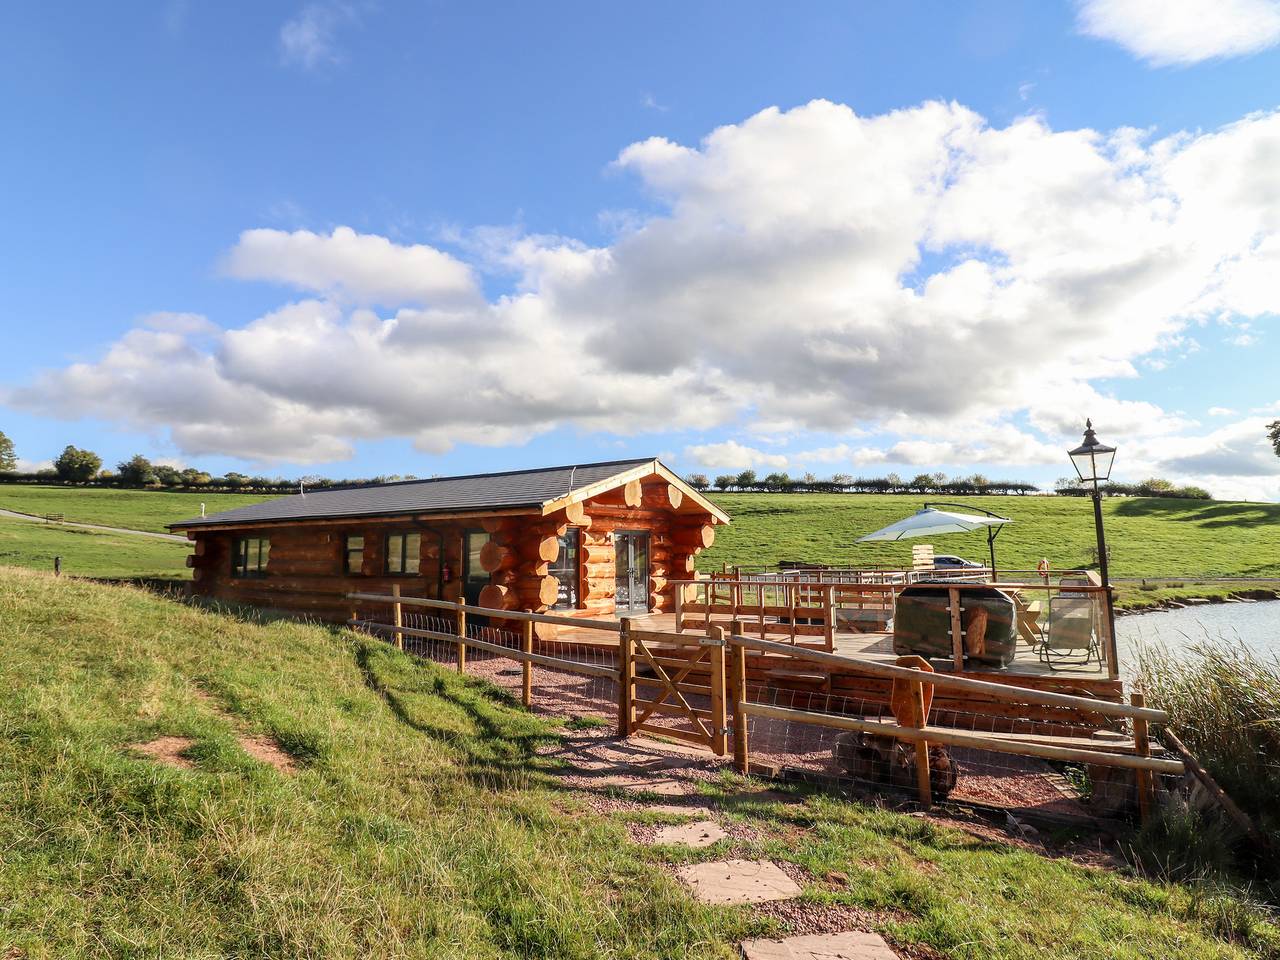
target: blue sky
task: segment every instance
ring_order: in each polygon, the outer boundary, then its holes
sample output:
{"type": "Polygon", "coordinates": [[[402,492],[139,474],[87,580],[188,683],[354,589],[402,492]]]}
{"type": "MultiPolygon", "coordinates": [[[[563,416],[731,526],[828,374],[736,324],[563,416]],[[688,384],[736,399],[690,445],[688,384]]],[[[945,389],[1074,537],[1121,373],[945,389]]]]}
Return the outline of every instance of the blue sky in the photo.
{"type": "Polygon", "coordinates": [[[49,460],[68,442],[94,448],[111,464],[136,452],[189,465],[280,474],[444,473],[662,453],[680,470],[787,469],[794,473],[981,472],[1050,482],[1069,470],[1063,451],[1087,414],[1121,450],[1118,473],[1171,475],[1231,496],[1278,498],[1277,460],[1260,445],[1262,424],[1280,414],[1274,376],[1274,294],[1262,280],[1280,255],[1280,133],[1280,10],[1268,0],[1175,4],[1154,24],[1129,0],[1076,3],[287,4],[11,5],[0,13],[0,114],[8,148],[1,153],[0,424],[29,464],[49,460]]]}

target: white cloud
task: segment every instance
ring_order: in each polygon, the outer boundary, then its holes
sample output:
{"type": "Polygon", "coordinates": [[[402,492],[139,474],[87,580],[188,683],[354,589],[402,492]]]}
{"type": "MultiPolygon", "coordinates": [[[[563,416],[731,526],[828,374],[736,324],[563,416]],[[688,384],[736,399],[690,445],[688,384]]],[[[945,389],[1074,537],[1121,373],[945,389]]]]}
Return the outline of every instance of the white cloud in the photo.
{"type": "Polygon", "coordinates": [[[475,280],[469,267],[446,253],[424,244],[398,245],[384,237],[359,233],[342,225],[326,236],[302,229],[292,232],[270,229],[246,230],[225,258],[224,267],[228,274],[243,279],[275,281],[304,290],[365,304],[435,303],[444,300],[468,299],[478,296],[475,280]]]}
{"type": "Polygon", "coordinates": [[[187,312],[167,312],[163,311],[149,314],[139,319],[139,325],[153,330],[191,336],[215,334],[220,329],[204,315],[187,312]]]}
{"type": "Polygon", "coordinates": [[[314,2],[306,5],[294,16],[282,25],[279,36],[281,55],[283,62],[311,69],[327,64],[340,62],[342,58],[337,42],[337,31],[344,23],[355,19],[353,8],[346,4],[334,2],[314,2]]]}
{"type": "Polygon", "coordinates": [[[1117,468],[1130,477],[1160,476],[1182,483],[1193,483],[1207,487],[1219,499],[1280,500],[1280,462],[1266,436],[1266,420],[1259,418],[1237,420],[1200,436],[1167,437],[1156,441],[1144,440],[1123,446],[1117,456],[1117,468]]]}
{"type": "Polygon", "coordinates": [[[1215,406],[1208,409],[1208,415],[1218,417],[1227,416],[1233,416],[1237,414],[1237,411],[1231,408],[1215,406]]]}
{"type": "Polygon", "coordinates": [[[246,230],[226,258],[232,276],[283,283],[315,295],[223,332],[138,328],[111,346],[101,360],[48,372],[2,398],[27,410],[71,417],[104,412],[136,430],[168,429],[183,455],[222,453],[263,459],[324,460],[348,455],[354,440],[405,435],[432,452],[460,443],[512,444],[557,427],[628,434],[648,430],[752,430],[771,435],[818,433],[838,438],[832,446],[783,455],[727,441],[691,447],[707,466],[734,460],[779,469],[790,463],[1035,464],[1058,462],[1092,415],[1106,438],[1174,438],[1196,428],[1182,413],[1115,396],[1100,380],[1137,377],[1144,359],[1184,356],[1198,346],[1186,331],[1222,317],[1262,318],[1280,310],[1280,288],[1263,280],[1280,243],[1280,113],[1253,115],[1219,130],[1154,139],[1134,131],[1054,130],[1037,117],[994,128],[961,105],[932,103],[867,118],[837,104],[819,101],[787,111],[768,109],[690,146],[654,138],[623,149],[615,167],[639,178],[661,206],[604,246],[510,230],[464,231],[467,262],[443,251],[339,228],[330,233],[246,230]],[[477,268],[511,273],[511,293],[486,300],[474,279],[477,268]],[[883,445],[841,443],[872,430],[890,437],[883,445]]]}
{"type": "Polygon", "coordinates": [[[769,453],[728,440],[723,442],[685,447],[684,455],[704,467],[715,469],[744,469],[758,467],[765,467],[783,469],[788,466],[788,459],[785,455],[769,453]]]}
{"type": "Polygon", "coordinates": [[[34,473],[43,470],[53,469],[53,462],[51,459],[37,460],[32,460],[17,456],[15,466],[15,472],[22,473],[34,473]]]}
{"type": "Polygon", "coordinates": [[[1260,51],[1280,43],[1280,3],[1275,0],[1078,0],[1078,26],[1082,33],[1118,43],[1137,57],[1155,66],[1192,64],[1210,59],[1242,56],[1260,51]]]}

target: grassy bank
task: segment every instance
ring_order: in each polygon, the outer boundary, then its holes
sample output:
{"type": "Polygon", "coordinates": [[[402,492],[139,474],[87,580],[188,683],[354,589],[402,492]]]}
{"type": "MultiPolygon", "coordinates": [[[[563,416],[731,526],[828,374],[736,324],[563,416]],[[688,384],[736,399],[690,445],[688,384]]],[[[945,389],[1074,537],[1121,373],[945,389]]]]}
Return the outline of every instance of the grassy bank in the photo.
{"type": "Polygon", "coordinates": [[[0,484],[0,508],[33,515],[62,514],[66,520],[157,532],[166,532],[166,524],[199,516],[201,502],[210,514],[274,498],[269,496],[220,493],[193,493],[156,490],[127,490],[6,484],[0,484]]]}
{"type": "MultiPolygon", "coordinates": [[[[1104,501],[1104,518],[1114,577],[1199,577],[1222,576],[1280,577],[1280,504],[1269,504],[1136,498],[1104,501]]],[[[734,523],[718,530],[716,544],[699,558],[700,569],[718,569],[721,564],[771,564],[783,560],[803,560],[833,564],[910,566],[911,545],[922,541],[858,544],[856,539],[919,510],[927,498],[906,496],[838,495],[715,494],[713,498],[731,514],[734,523]]],[[[998,564],[1009,569],[1033,570],[1043,556],[1059,569],[1092,565],[1095,536],[1091,501],[1080,498],[1036,497],[970,497],[962,501],[1014,519],[997,540],[998,564]]],[[[984,532],[938,536],[931,541],[938,553],[955,553],[980,562],[987,558],[984,532]]]]}
{"type": "MultiPolygon", "coordinates": [[[[1140,676],[1150,704],[1170,712],[1170,726],[1241,808],[1251,815],[1275,848],[1270,862],[1254,862],[1257,849],[1236,858],[1236,866],[1244,870],[1260,866],[1259,881],[1267,885],[1272,899],[1280,898],[1280,838],[1280,711],[1280,659],[1255,653],[1241,645],[1224,639],[1197,645],[1175,656],[1159,649],[1145,650],[1141,659],[1140,676]]],[[[1204,851],[1190,847],[1185,851],[1193,862],[1198,858],[1230,870],[1231,862],[1222,858],[1226,850],[1220,844],[1204,851]]]]}
{"type": "Polygon", "coordinates": [[[52,571],[55,555],[62,558],[63,570],[67,575],[109,578],[170,578],[189,579],[191,573],[185,566],[185,558],[190,551],[186,544],[124,534],[115,534],[4,518],[0,516],[0,565],[19,566],[42,571],[52,571]]]}
{"type": "Polygon", "coordinates": [[[174,956],[729,958],[741,937],[782,933],[778,919],[749,907],[708,907],[694,903],[669,873],[674,862],[736,855],[790,860],[805,876],[802,904],[854,911],[916,956],[967,958],[1259,958],[1280,947],[1280,932],[1231,899],[1207,899],[1192,887],[1147,881],[1044,856],[924,820],[817,795],[796,804],[743,798],[736,777],[706,785],[707,797],[744,838],[695,852],[631,844],[624,820],[645,814],[594,814],[581,794],[564,788],[536,749],[557,737],[556,724],[524,713],[486,685],[399,654],[377,641],[328,628],[207,612],[129,589],[0,569],[0,682],[8,694],[0,702],[0,949],[11,957],[174,956]],[[128,746],[165,735],[190,737],[189,770],[161,766],[128,746]],[[299,764],[291,777],[250,758],[237,744],[243,733],[273,737],[299,764]]]}

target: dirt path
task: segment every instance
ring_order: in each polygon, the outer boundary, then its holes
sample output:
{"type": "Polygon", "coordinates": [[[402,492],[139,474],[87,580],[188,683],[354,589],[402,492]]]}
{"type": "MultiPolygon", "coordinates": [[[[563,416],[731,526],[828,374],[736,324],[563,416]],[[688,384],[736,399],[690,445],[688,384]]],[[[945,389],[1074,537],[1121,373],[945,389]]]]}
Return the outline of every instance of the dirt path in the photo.
{"type": "Polygon", "coordinates": [[[0,517],[31,522],[47,523],[51,526],[72,527],[104,532],[145,537],[172,542],[186,543],[187,539],[183,536],[149,531],[145,531],[80,522],[68,521],[48,522],[44,517],[0,509],[0,517]]]}

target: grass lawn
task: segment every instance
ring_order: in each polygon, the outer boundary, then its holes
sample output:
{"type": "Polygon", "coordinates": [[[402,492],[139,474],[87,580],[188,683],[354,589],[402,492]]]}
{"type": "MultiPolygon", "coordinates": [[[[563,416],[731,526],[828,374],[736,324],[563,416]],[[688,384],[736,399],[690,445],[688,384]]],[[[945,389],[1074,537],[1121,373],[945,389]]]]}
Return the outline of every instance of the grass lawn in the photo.
{"type": "Polygon", "coordinates": [[[0,565],[20,566],[43,571],[53,571],[53,557],[61,555],[63,573],[75,576],[118,578],[144,577],[189,579],[190,575],[184,561],[190,550],[186,544],[146,537],[110,533],[17,520],[0,517],[0,565]]]}
{"type": "MultiPolygon", "coordinates": [[[[557,723],[525,713],[484,683],[408,657],[375,640],[335,629],[201,610],[134,590],[0,568],[0,729],[0,954],[13,958],[206,956],[351,957],[730,958],[741,937],[779,933],[778,922],[749,907],[711,907],[695,904],[668,872],[674,862],[737,855],[789,860],[808,871],[804,900],[859,907],[894,940],[953,958],[1226,958],[1275,956],[1280,933],[1233,899],[1040,856],[927,821],[817,795],[799,802],[728,802],[723,817],[747,824],[755,838],[692,852],[635,846],[626,835],[625,816],[592,813],[579,794],[563,789],[536,748],[557,738],[557,723]],[[236,742],[244,733],[273,736],[301,766],[291,777],[248,757],[236,742]],[[190,769],[166,767],[129,751],[129,745],[164,735],[188,736],[190,769]]],[[[728,777],[707,787],[708,800],[739,785],[728,777]]]]}
{"type": "Polygon", "coordinates": [[[166,533],[166,524],[199,516],[202,501],[210,514],[275,498],[267,495],[220,493],[193,493],[156,490],[127,490],[6,484],[0,486],[0,508],[39,516],[62,513],[66,520],[166,533]]]}
{"type": "MultiPolygon", "coordinates": [[[[910,566],[912,543],[932,542],[939,553],[953,553],[984,563],[987,556],[985,533],[955,534],[926,540],[858,544],[857,538],[911,514],[930,498],[886,495],[793,494],[712,494],[734,521],[718,531],[715,545],[699,557],[700,570],[719,569],[721,564],[771,564],[785,559],[865,566],[910,566]]],[[[1222,576],[1280,577],[1280,504],[1180,500],[1152,498],[1117,498],[1104,501],[1104,520],[1111,557],[1111,574],[1116,577],[1194,577],[1222,576]]],[[[1013,519],[996,541],[998,565],[1032,572],[1043,556],[1057,569],[1089,566],[1095,539],[1091,500],[1084,498],[1034,497],[972,497],[961,500],[1013,519]]]]}

